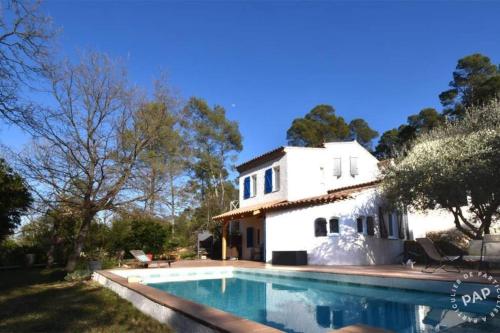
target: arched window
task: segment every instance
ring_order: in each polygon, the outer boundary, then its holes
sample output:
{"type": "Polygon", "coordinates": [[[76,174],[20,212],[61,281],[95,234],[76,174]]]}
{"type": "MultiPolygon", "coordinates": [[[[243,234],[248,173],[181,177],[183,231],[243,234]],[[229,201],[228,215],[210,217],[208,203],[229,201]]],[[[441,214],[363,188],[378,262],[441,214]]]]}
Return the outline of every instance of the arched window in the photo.
{"type": "Polygon", "coordinates": [[[339,218],[335,217],[331,217],[329,221],[329,230],[330,234],[338,234],[339,232],[339,218]]]}
{"type": "Polygon", "coordinates": [[[315,229],[315,237],[318,237],[327,236],[327,222],[325,218],[318,218],[314,221],[315,229]]]}

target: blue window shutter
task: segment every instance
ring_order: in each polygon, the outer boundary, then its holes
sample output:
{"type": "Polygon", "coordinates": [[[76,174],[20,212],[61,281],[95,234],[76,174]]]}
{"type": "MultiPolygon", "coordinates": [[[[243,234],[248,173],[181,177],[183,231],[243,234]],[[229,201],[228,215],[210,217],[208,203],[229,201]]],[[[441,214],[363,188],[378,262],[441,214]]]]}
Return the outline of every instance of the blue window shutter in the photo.
{"type": "Polygon", "coordinates": [[[250,196],[250,177],[246,177],[245,179],[244,177],[244,199],[248,199],[250,196]]]}
{"type": "Polygon", "coordinates": [[[272,192],[273,187],[272,180],[272,169],[267,169],[265,172],[265,193],[269,193],[272,192]]]}

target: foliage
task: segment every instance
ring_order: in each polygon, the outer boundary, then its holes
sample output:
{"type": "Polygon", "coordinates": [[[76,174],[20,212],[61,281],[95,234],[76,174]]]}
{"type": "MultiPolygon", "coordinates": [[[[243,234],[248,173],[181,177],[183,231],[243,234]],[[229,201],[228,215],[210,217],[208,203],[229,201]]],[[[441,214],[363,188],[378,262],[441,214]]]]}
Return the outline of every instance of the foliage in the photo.
{"type": "Polygon", "coordinates": [[[378,132],[370,128],[368,123],[364,119],[358,118],[352,120],[349,124],[350,135],[351,139],[358,141],[362,145],[369,150],[373,149],[372,148],[372,140],[380,134],[378,132]]]}
{"type": "Polygon", "coordinates": [[[73,249],[68,259],[67,267],[69,271],[73,270],[77,259],[82,250],[92,224],[98,213],[113,210],[140,199],[142,195],[134,196],[130,186],[136,171],[138,157],[155,138],[160,134],[158,130],[165,119],[161,117],[153,119],[139,117],[144,100],[137,90],[129,84],[124,68],[104,54],[88,53],[81,57],[80,63],[64,62],[47,71],[47,78],[50,82],[50,92],[54,105],[47,107],[39,106],[34,113],[27,109],[20,116],[23,120],[17,123],[32,136],[31,149],[25,151],[17,157],[17,162],[30,182],[40,204],[55,209],[60,206],[71,211],[72,215],[82,220],[73,242],[73,249]]]}
{"type": "Polygon", "coordinates": [[[35,263],[40,263],[44,262],[45,258],[45,253],[41,247],[36,245],[29,246],[21,244],[13,239],[8,238],[0,242],[0,266],[22,266],[26,264],[26,254],[35,254],[35,263]]]}
{"type": "Polygon", "coordinates": [[[311,110],[302,118],[294,119],[291,126],[287,132],[287,140],[290,145],[310,147],[318,147],[327,142],[337,140],[344,140],[349,137],[350,131],[348,124],[345,121],[343,117],[340,117],[335,114],[335,109],[329,105],[322,104],[316,106],[311,110]]]}
{"type": "Polygon", "coordinates": [[[371,143],[374,138],[378,136],[378,132],[371,129],[366,121],[360,118],[353,119],[348,125],[343,117],[337,116],[333,107],[329,105],[322,104],[316,106],[311,110],[302,118],[295,119],[287,132],[287,138],[288,144],[295,146],[316,147],[320,147],[326,142],[350,139],[356,140],[366,148],[371,149],[371,143]]]}
{"type": "Polygon", "coordinates": [[[470,239],[461,232],[457,230],[444,230],[446,231],[432,232],[427,233],[426,237],[430,238],[434,243],[441,244],[440,248],[447,254],[454,254],[449,251],[445,251],[444,247],[446,247],[445,243],[453,244],[455,246],[464,251],[468,248],[469,243],[470,239]]]}
{"type": "Polygon", "coordinates": [[[459,231],[471,238],[481,238],[484,233],[489,234],[491,224],[498,219],[500,203],[500,127],[500,104],[497,99],[484,106],[467,108],[461,121],[450,123],[419,136],[406,156],[397,159],[394,165],[386,169],[383,188],[392,202],[422,210],[444,207],[453,213],[455,225],[459,231]]]}
{"type": "Polygon", "coordinates": [[[457,64],[456,69],[453,73],[453,80],[449,83],[450,89],[441,93],[439,97],[444,109],[441,113],[432,108],[428,108],[421,110],[419,114],[409,116],[406,124],[401,125],[396,129],[391,129],[383,133],[375,151],[376,155],[379,159],[392,158],[404,153],[409,147],[418,135],[422,134],[442,125],[446,120],[451,121],[459,120],[463,118],[465,114],[465,109],[477,105],[482,105],[496,98],[500,98],[500,66],[493,65],[489,58],[481,54],[472,54],[459,59],[457,64]]]}
{"type": "Polygon", "coordinates": [[[407,124],[403,125],[396,129],[394,128],[383,133],[375,150],[376,156],[380,159],[386,159],[395,157],[409,146],[414,139],[419,135],[427,132],[444,124],[446,118],[433,108],[424,108],[417,114],[408,116],[407,124]]]}
{"type": "Polygon", "coordinates": [[[443,113],[452,119],[461,119],[465,113],[465,108],[486,103],[490,100],[496,98],[500,98],[500,66],[493,65],[488,57],[478,53],[475,53],[459,59],[457,64],[456,69],[453,73],[453,80],[449,83],[450,89],[443,92],[439,95],[442,104],[445,108],[443,113]]]}
{"type": "Polygon", "coordinates": [[[0,242],[9,235],[13,233],[14,229],[20,224],[22,215],[26,213],[32,202],[32,198],[23,178],[16,172],[12,168],[8,166],[4,160],[0,158],[0,242]]]}
{"type": "Polygon", "coordinates": [[[212,217],[227,210],[231,201],[238,198],[234,183],[227,179],[236,158],[236,153],[242,151],[242,139],[237,123],[227,119],[225,109],[220,106],[210,107],[204,100],[197,98],[191,98],[183,110],[184,118],[192,140],[193,160],[191,166],[191,172],[192,176],[189,191],[194,194],[195,201],[198,202],[198,207],[193,211],[192,217],[199,228],[208,228],[215,230],[218,226],[212,224],[212,217]]]}
{"type": "Polygon", "coordinates": [[[64,278],[65,281],[73,282],[75,281],[79,281],[90,280],[92,272],[89,270],[75,270],[75,271],[68,273],[64,278]]]}
{"type": "Polygon", "coordinates": [[[165,84],[157,83],[154,101],[143,105],[137,116],[144,122],[153,122],[157,119],[164,119],[158,128],[158,135],[148,143],[145,149],[139,156],[138,172],[139,176],[134,178],[138,181],[136,185],[144,198],[144,210],[151,214],[156,214],[167,209],[170,218],[174,220],[178,212],[185,204],[185,189],[186,177],[190,155],[190,148],[187,137],[183,135],[184,130],[181,116],[177,111],[177,104],[175,98],[170,97],[168,88],[165,84]]]}
{"type": "Polygon", "coordinates": [[[109,249],[113,252],[124,250],[128,254],[130,250],[142,250],[146,253],[152,253],[156,255],[163,253],[166,244],[171,234],[171,226],[167,221],[145,214],[134,213],[130,214],[123,214],[112,221],[111,229],[109,235],[109,249]]]}

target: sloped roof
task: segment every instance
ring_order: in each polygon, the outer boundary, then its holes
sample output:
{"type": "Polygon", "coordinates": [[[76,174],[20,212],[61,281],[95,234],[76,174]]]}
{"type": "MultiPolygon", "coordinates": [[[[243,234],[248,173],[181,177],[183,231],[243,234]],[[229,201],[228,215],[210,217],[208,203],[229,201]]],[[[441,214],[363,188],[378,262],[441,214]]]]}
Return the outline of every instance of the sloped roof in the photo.
{"type": "Polygon", "coordinates": [[[270,201],[258,204],[238,208],[219,215],[212,218],[215,220],[225,220],[231,218],[235,218],[233,219],[247,217],[259,214],[259,212],[265,210],[274,205],[279,203],[286,202],[286,200],[273,200],[275,201],[270,201]]]}
{"type": "Polygon", "coordinates": [[[378,180],[345,187],[339,188],[331,190],[326,194],[297,200],[289,201],[284,200],[280,201],[272,201],[236,209],[213,217],[214,220],[219,221],[226,221],[231,219],[242,218],[257,215],[267,211],[274,211],[300,207],[306,207],[325,204],[346,199],[351,198],[353,194],[376,186],[382,181],[378,180]]]}
{"type": "Polygon", "coordinates": [[[285,153],[285,148],[286,147],[282,146],[267,152],[250,160],[243,163],[237,166],[236,167],[237,171],[241,173],[242,172],[251,168],[257,166],[262,163],[273,159],[284,155],[285,153]]]}

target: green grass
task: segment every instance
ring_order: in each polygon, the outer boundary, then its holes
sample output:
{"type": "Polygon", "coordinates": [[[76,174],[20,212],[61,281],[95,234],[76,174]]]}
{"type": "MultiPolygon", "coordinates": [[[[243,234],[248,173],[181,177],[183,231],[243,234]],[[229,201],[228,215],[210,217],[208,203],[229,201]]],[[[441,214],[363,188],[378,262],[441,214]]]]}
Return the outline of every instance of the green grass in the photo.
{"type": "Polygon", "coordinates": [[[133,307],[132,304],[120,298],[114,293],[91,281],[79,282],[67,282],[63,280],[64,274],[63,270],[33,270],[22,270],[0,271],[0,332],[144,332],[170,332],[168,327],[143,314],[133,307]]]}

